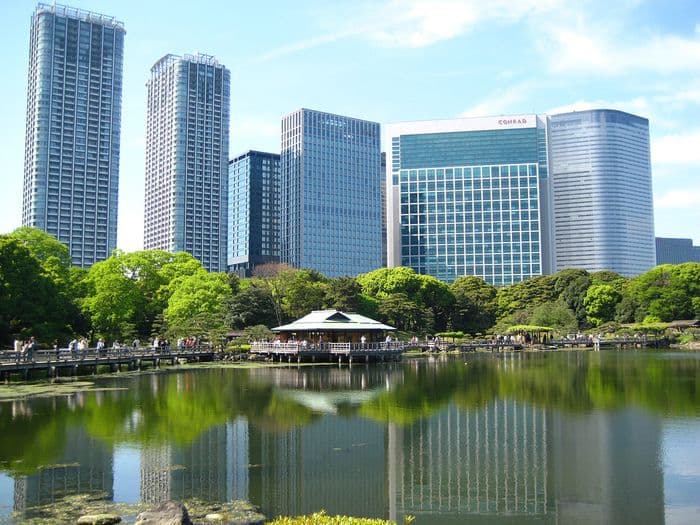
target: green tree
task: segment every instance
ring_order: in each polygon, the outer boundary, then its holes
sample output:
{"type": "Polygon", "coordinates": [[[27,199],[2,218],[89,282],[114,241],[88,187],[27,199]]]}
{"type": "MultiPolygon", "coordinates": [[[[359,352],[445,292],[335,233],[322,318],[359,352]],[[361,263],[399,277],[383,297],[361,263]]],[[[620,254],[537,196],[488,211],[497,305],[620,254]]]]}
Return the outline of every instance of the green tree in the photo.
{"type": "Polygon", "coordinates": [[[270,330],[266,325],[254,325],[246,327],[243,331],[242,334],[235,338],[232,342],[235,346],[241,347],[257,341],[272,341],[276,334],[270,330]]]}
{"type": "Polygon", "coordinates": [[[449,286],[444,282],[434,277],[426,275],[418,275],[420,286],[418,293],[419,300],[418,305],[431,312],[430,317],[434,322],[433,330],[440,331],[447,329],[451,322],[451,315],[455,302],[455,298],[449,286]]]}
{"type": "Polygon", "coordinates": [[[587,291],[583,301],[588,321],[594,326],[598,326],[606,322],[614,320],[617,305],[621,301],[622,296],[618,290],[612,284],[593,284],[587,291]]]}
{"type": "Polygon", "coordinates": [[[283,307],[286,317],[292,319],[297,319],[306,315],[313,310],[319,310],[323,307],[328,288],[327,283],[327,279],[321,274],[315,270],[303,269],[299,270],[293,269],[289,269],[282,271],[276,278],[284,284],[283,307]]]}
{"type": "Polygon", "coordinates": [[[23,226],[13,231],[9,236],[21,242],[39,262],[45,274],[60,286],[68,288],[70,277],[71,260],[68,247],[59,241],[53,236],[37,228],[23,226]]]}
{"type": "Polygon", "coordinates": [[[169,299],[177,287],[176,281],[186,276],[194,274],[202,270],[201,263],[188,253],[180,252],[174,254],[158,250],[150,250],[127,253],[116,250],[111,257],[92,266],[83,280],[82,287],[85,294],[81,306],[84,313],[90,320],[95,331],[100,335],[111,339],[124,337],[125,334],[133,332],[143,338],[151,335],[153,324],[158,316],[163,314],[169,299]]]}
{"type": "Polygon", "coordinates": [[[501,319],[519,310],[525,310],[549,302],[555,301],[558,297],[555,289],[556,275],[547,275],[545,276],[539,276],[508,286],[499,289],[496,297],[497,313],[497,318],[501,319]]]}
{"type": "Polygon", "coordinates": [[[278,325],[278,319],[275,310],[275,304],[268,288],[257,280],[251,279],[246,279],[241,282],[239,290],[231,299],[229,303],[227,319],[229,324],[235,328],[243,328],[251,325],[262,324],[270,327],[278,325]]]}
{"type": "Polygon", "coordinates": [[[287,315],[284,307],[287,285],[285,278],[288,271],[293,270],[291,266],[281,263],[270,263],[257,266],[254,271],[253,277],[258,285],[267,291],[274,307],[274,311],[276,319],[275,325],[281,325],[285,322],[291,320],[287,315]]]}
{"type": "Polygon", "coordinates": [[[534,307],[530,316],[527,324],[537,326],[542,326],[551,328],[560,333],[567,333],[576,332],[578,328],[578,323],[576,317],[570,308],[569,309],[563,300],[558,300],[538,305],[534,307]]]}
{"type": "Polygon", "coordinates": [[[700,296],[700,263],[686,263],[677,265],[661,265],[645,273],[630,280],[624,290],[639,307],[635,313],[635,320],[640,321],[649,314],[666,322],[678,319],[687,319],[695,317],[698,313],[695,307],[694,299],[700,296]]]}
{"type": "Polygon", "coordinates": [[[207,338],[211,341],[218,342],[227,331],[226,318],[226,310],[231,298],[231,290],[227,274],[221,273],[210,273],[201,268],[198,272],[175,279],[170,285],[174,290],[168,301],[167,307],[164,311],[163,315],[168,327],[168,332],[172,337],[179,336],[195,335],[207,338]]]}
{"type": "Polygon", "coordinates": [[[433,333],[434,324],[431,311],[422,307],[412,300],[404,293],[393,293],[379,300],[378,312],[381,320],[386,323],[400,330],[422,333],[433,333]]]}
{"type": "Polygon", "coordinates": [[[615,272],[611,271],[598,271],[590,274],[591,280],[593,284],[610,284],[616,287],[619,291],[622,286],[627,280],[626,278],[615,272]]]}
{"type": "Polygon", "coordinates": [[[587,321],[586,316],[586,311],[583,302],[586,292],[591,284],[592,280],[591,276],[585,270],[573,269],[566,269],[555,274],[556,281],[554,289],[555,293],[575,315],[579,328],[585,327],[587,321]]]}
{"type": "Polygon", "coordinates": [[[497,289],[479,277],[473,276],[465,276],[455,280],[450,287],[455,300],[452,322],[454,328],[473,334],[486,331],[494,325],[496,319],[495,304],[497,289]]]}
{"type": "Polygon", "coordinates": [[[33,335],[41,342],[50,343],[55,339],[64,337],[70,330],[66,316],[66,299],[60,287],[44,270],[38,260],[24,243],[10,235],[0,235],[0,344],[10,345],[14,337],[26,338],[33,335]]]}
{"type": "Polygon", "coordinates": [[[367,295],[379,299],[386,297],[391,294],[398,293],[402,293],[411,298],[418,298],[421,289],[422,281],[419,276],[413,269],[405,267],[398,267],[394,268],[381,268],[368,273],[359,275],[356,279],[362,288],[362,292],[367,295]]]}
{"type": "Polygon", "coordinates": [[[326,294],[324,301],[326,307],[347,312],[359,312],[362,306],[361,299],[362,288],[354,277],[343,276],[328,280],[326,294]]]}

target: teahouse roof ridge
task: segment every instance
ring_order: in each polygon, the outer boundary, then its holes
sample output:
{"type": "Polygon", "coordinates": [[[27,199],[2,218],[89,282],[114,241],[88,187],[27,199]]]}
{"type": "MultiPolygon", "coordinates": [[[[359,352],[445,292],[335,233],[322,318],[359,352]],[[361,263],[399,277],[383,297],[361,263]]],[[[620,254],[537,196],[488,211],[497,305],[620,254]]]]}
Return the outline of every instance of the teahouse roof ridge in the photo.
{"type": "Polygon", "coordinates": [[[355,331],[378,331],[395,330],[395,328],[357,313],[349,313],[334,309],[328,309],[326,310],[316,310],[297,320],[289,324],[276,327],[271,330],[275,332],[316,331],[346,331],[350,330],[355,331]]]}

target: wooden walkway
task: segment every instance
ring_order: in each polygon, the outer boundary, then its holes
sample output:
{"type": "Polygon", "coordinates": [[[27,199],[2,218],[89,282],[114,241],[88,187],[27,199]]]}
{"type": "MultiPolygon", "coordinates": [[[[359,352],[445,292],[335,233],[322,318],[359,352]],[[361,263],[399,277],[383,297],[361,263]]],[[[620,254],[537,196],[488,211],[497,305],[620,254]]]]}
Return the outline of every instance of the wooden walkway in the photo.
{"type": "Polygon", "coordinates": [[[282,361],[313,362],[336,362],[341,363],[345,361],[352,363],[356,361],[364,362],[375,361],[393,361],[398,360],[407,347],[407,343],[401,342],[379,343],[327,343],[307,345],[301,342],[283,343],[259,343],[253,342],[249,353],[262,356],[269,359],[282,361]]]}
{"type": "Polygon", "coordinates": [[[182,360],[193,361],[212,361],[218,352],[207,346],[202,347],[154,349],[149,347],[108,349],[99,352],[94,348],[79,352],[72,352],[68,349],[50,350],[36,350],[31,360],[25,355],[10,351],[0,351],[0,380],[6,380],[13,374],[21,374],[25,379],[32,375],[40,374],[50,377],[61,375],[82,375],[99,372],[98,367],[106,371],[115,372],[124,367],[130,370],[140,369],[143,365],[157,367],[162,363],[174,365],[182,360]]]}
{"type": "Polygon", "coordinates": [[[444,351],[465,352],[485,351],[496,352],[521,351],[528,349],[551,350],[570,348],[591,348],[597,350],[614,348],[618,349],[627,348],[658,348],[668,344],[664,338],[657,339],[641,337],[634,337],[611,339],[586,338],[548,340],[547,342],[492,342],[486,341],[467,343],[455,343],[443,341],[417,344],[417,347],[426,352],[440,352],[444,351]]]}

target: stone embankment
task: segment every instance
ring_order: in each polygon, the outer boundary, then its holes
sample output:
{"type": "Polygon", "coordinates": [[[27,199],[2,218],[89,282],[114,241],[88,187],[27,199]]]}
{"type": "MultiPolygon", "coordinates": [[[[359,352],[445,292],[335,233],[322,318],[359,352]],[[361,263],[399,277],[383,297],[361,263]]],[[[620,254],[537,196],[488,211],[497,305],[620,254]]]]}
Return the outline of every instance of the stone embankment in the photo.
{"type": "Polygon", "coordinates": [[[164,502],[154,507],[144,503],[128,504],[109,501],[104,493],[93,493],[66,496],[50,504],[29,509],[22,513],[15,513],[12,521],[19,524],[36,525],[75,523],[79,525],[102,525],[123,524],[146,525],[256,525],[265,523],[265,517],[257,507],[246,501],[238,500],[221,503],[207,502],[195,499],[188,500],[184,503],[171,501],[164,502]]]}
{"type": "Polygon", "coordinates": [[[154,509],[141,512],[136,519],[135,525],[193,525],[206,524],[247,525],[262,524],[265,518],[253,505],[239,501],[219,505],[215,505],[208,508],[193,509],[192,517],[184,505],[178,502],[168,501],[161,504],[154,509]]]}

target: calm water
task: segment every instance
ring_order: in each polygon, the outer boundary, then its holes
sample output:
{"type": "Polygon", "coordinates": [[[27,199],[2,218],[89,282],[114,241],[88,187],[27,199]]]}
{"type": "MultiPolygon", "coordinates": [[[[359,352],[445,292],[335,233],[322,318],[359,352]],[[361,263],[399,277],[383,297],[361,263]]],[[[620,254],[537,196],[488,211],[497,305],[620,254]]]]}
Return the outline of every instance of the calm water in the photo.
{"type": "Polygon", "coordinates": [[[566,352],[562,353],[418,360],[382,365],[190,370],[96,379],[102,390],[59,397],[0,403],[0,522],[14,511],[31,515],[31,507],[54,501],[62,495],[104,490],[113,501],[133,503],[195,497],[208,500],[246,499],[260,506],[266,515],[299,514],[326,508],[327,512],[400,519],[407,514],[416,515],[416,523],[700,523],[700,355],[692,354],[566,352]]]}

